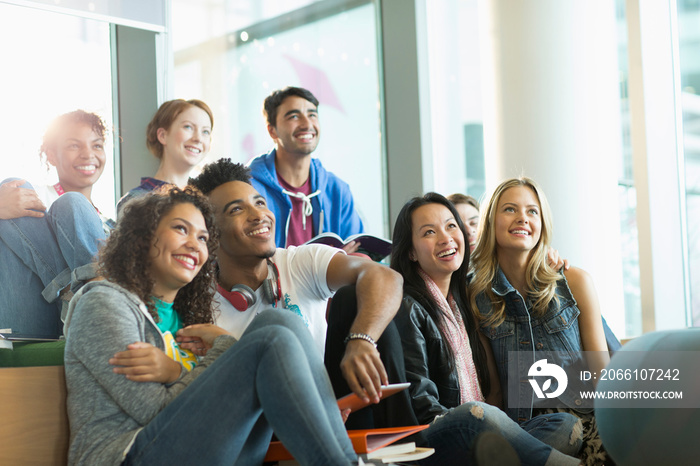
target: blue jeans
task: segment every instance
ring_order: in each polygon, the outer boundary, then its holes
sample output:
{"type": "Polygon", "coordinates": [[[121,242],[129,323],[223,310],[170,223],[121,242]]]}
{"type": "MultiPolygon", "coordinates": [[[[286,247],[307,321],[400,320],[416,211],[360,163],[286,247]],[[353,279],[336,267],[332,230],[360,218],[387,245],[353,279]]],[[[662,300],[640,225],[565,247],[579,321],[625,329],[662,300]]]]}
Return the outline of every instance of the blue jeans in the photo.
{"type": "MultiPolygon", "coordinates": [[[[57,198],[43,218],[25,217],[0,221],[0,324],[0,328],[11,328],[13,336],[56,337],[62,334],[62,324],[60,319],[61,303],[57,298],[65,286],[72,285],[74,292],[86,281],[96,276],[93,260],[100,244],[105,238],[102,222],[94,207],[81,193],[69,192],[57,198]]],[[[21,187],[34,189],[27,183],[21,187]]]]}
{"type": "Polygon", "coordinates": [[[262,464],[273,431],[299,463],[306,465],[343,465],[358,460],[347,434],[320,355],[301,319],[291,314],[271,310],[262,313],[254,319],[239,341],[223,354],[139,433],[123,464],[130,465],[168,464],[251,465],[262,464]]]}
{"type": "Polygon", "coordinates": [[[447,465],[470,464],[475,440],[481,432],[494,431],[502,435],[513,447],[517,453],[522,465],[578,465],[580,460],[566,455],[551,446],[555,446],[571,454],[576,454],[581,445],[581,436],[571,435],[578,420],[572,415],[561,413],[550,415],[538,416],[528,421],[521,426],[514,422],[502,411],[496,407],[480,402],[469,402],[452,409],[444,415],[437,417],[424,432],[430,447],[435,448],[435,454],[419,463],[423,465],[447,465]]]}

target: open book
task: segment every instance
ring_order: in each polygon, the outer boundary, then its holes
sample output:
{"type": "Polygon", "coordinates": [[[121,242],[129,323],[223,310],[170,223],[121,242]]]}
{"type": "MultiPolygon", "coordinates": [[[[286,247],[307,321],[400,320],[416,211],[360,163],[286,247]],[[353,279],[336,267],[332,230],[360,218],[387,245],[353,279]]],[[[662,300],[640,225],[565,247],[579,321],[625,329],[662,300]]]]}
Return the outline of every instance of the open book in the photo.
{"type": "Polygon", "coordinates": [[[367,460],[380,460],[384,463],[396,463],[410,461],[416,461],[427,457],[433,454],[435,450],[432,448],[416,447],[415,442],[409,442],[405,443],[397,443],[386,446],[365,454],[367,460]]]}
{"type": "MultiPolygon", "coordinates": [[[[348,434],[356,453],[360,454],[369,453],[391,444],[403,438],[428,428],[430,425],[419,425],[417,426],[411,426],[387,428],[356,430],[348,430],[348,434]]],[[[264,461],[269,462],[288,460],[294,459],[291,455],[280,441],[272,441],[270,445],[264,461]]]]}
{"type": "Polygon", "coordinates": [[[357,241],[360,245],[357,252],[365,254],[375,261],[381,261],[391,253],[392,245],[391,241],[371,234],[363,233],[350,236],[344,240],[336,234],[331,232],[326,232],[316,236],[303,244],[325,244],[337,248],[341,248],[353,241],[357,241]]]}

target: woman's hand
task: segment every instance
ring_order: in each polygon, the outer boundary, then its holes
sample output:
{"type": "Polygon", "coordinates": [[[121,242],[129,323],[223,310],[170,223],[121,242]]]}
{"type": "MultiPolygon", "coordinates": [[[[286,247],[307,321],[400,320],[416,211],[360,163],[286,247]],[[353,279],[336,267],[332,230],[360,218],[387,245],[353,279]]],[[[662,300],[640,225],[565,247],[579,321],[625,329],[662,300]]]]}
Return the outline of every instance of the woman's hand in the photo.
{"type": "Polygon", "coordinates": [[[194,324],[182,329],[177,332],[176,340],[181,348],[189,350],[198,356],[206,355],[207,351],[212,347],[215,339],[221,335],[230,335],[230,333],[222,328],[212,324],[194,324]]]}
{"type": "Polygon", "coordinates": [[[15,180],[6,183],[0,186],[0,219],[11,219],[23,217],[44,217],[46,208],[34,190],[19,187],[26,182],[23,180],[15,180]]]}
{"type": "Polygon", "coordinates": [[[143,342],[136,342],[127,346],[127,350],[122,352],[117,353],[109,360],[109,364],[115,365],[113,372],[125,375],[127,379],[138,382],[150,382],[169,383],[173,382],[179,378],[181,371],[181,365],[169,357],[160,349],[150,344],[143,342]]]}

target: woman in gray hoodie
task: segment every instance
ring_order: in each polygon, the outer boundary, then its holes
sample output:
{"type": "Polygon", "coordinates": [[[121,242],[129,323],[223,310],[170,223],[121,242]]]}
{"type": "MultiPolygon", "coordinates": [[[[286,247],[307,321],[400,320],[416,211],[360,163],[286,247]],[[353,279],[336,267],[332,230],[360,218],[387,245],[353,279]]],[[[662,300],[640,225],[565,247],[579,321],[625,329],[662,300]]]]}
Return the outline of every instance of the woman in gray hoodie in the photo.
{"type": "Polygon", "coordinates": [[[321,359],[307,330],[299,318],[287,313],[263,312],[249,327],[239,341],[211,323],[214,272],[213,252],[218,242],[211,209],[205,198],[194,190],[173,188],[169,191],[150,194],[126,204],[120,222],[100,253],[100,268],[105,280],[89,282],[72,300],[66,322],[65,372],[68,391],[67,405],[71,431],[69,464],[129,465],[134,464],[262,464],[273,431],[301,464],[352,464],[357,459],[347,435],[321,359]]]}

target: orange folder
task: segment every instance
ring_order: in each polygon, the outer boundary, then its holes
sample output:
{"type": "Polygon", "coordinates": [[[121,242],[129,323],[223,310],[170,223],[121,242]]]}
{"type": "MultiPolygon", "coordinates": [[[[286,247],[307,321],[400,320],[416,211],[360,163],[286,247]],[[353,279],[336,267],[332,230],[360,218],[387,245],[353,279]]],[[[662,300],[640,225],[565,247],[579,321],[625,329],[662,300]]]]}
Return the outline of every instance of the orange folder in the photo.
{"type": "MultiPolygon", "coordinates": [[[[413,426],[357,430],[348,430],[347,432],[356,453],[361,454],[370,452],[388,445],[408,436],[425,429],[430,425],[413,426]]],[[[272,441],[264,461],[269,462],[292,460],[292,456],[280,441],[272,441]]]]}

